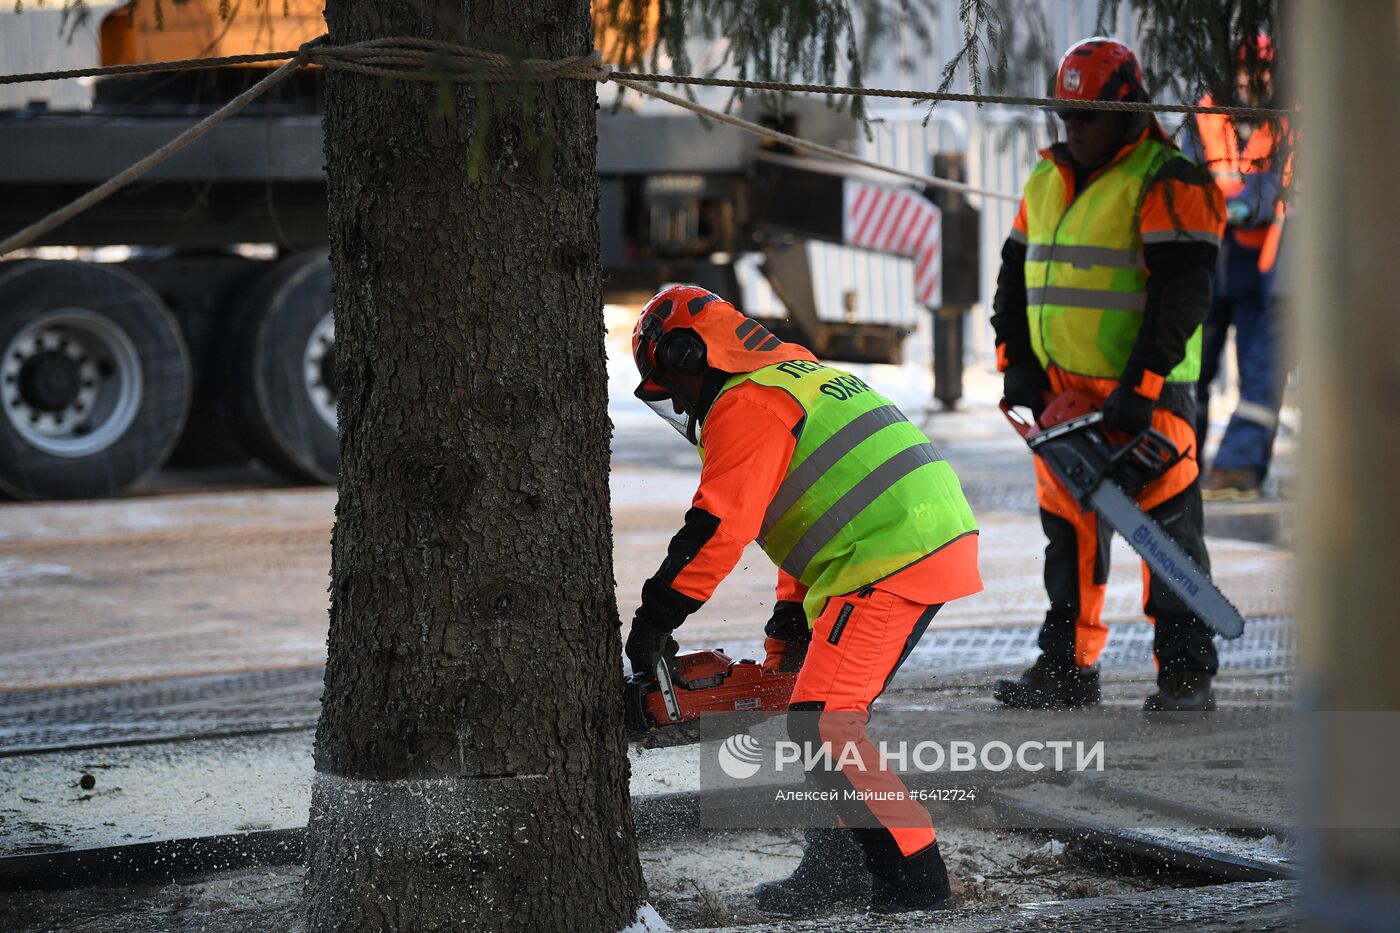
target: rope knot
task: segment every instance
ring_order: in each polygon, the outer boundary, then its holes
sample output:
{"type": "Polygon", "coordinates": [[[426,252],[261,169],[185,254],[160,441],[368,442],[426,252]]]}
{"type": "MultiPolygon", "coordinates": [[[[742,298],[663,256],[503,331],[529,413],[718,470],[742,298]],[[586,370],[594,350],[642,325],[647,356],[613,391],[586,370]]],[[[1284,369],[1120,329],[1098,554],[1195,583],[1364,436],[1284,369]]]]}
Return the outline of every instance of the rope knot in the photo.
{"type": "Polygon", "coordinates": [[[606,81],[611,70],[603,65],[600,51],[552,60],[515,58],[496,52],[472,48],[440,40],[398,37],[367,40],[346,45],[310,50],[310,60],[329,69],[334,68],[372,77],[428,82],[477,83],[541,82],[563,78],[590,81],[606,81]]]}

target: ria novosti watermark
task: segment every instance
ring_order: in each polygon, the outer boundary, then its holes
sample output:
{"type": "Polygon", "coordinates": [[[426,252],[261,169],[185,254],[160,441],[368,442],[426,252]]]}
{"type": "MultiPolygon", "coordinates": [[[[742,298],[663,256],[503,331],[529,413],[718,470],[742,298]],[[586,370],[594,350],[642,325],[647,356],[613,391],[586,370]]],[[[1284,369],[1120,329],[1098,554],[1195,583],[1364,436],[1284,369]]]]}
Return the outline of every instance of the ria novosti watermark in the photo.
{"type": "MultiPolygon", "coordinates": [[[[709,828],[859,825],[853,804],[896,804],[906,800],[926,805],[940,824],[1023,829],[1060,826],[1064,812],[1120,827],[1236,827],[1283,832],[1300,821],[1294,807],[1298,752],[1296,712],[1285,707],[1246,707],[1169,722],[1146,719],[1134,703],[1078,711],[1041,712],[998,709],[853,711],[796,711],[768,718],[716,716],[705,722],[695,759],[700,823],[709,828]]],[[[1366,740],[1351,742],[1377,761],[1378,730],[1347,720],[1315,732],[1333,738],[1354,732],[1366,740]]],[[[1327,815],[1329,825],[1354,825],[1358,815],[1327,815]]]]}
{"type": "MultiPolygon", "coordinates": [[[[983,771],[997,773],[1013,770],[1035,773],[1049,769],[1056,772],[1105,771],[1107,754],[1105,740],[1089,742],[1064,739],[1027,740],[1014,744],[998,740],[979,743],[970,740],[934,741],[883,740],[873,743],[856,741],[811,743],[781,740],[772,743],[772,770],[780,774],[789,769],[830,771],[922,773],[983,771]]],[[[746,780],[757,776],[766,762],[762,744],[745,732],[729,736],[716,750],[716,760],[725,775],[735,780],[746,780]]]]}

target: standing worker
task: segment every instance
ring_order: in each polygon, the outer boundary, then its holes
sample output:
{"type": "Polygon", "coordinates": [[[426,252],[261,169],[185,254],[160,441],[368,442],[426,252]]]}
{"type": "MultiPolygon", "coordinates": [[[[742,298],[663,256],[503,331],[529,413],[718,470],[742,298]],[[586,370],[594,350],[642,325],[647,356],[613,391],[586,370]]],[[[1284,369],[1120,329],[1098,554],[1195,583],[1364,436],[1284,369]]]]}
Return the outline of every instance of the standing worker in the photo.
{"type": "MultiPolygon", "coordinates": [[[[1279,151],[1279,136],[1270,122],[1253,123],[1220,114],[1196,114],[1187,135],[1186,150],[1210,171],[1226,200],[1227,225],[1221,248],[1211,309],[1205,323],[1201,377],[1198,386],[1197,434],[1203,443],[1208,430],[1210,385],[1218,374],[1229,328],[1234,327],[1240,398],[1202,484],[1205,499],[1257,499],[1270,464],[1277,428],[1283,381],[1278,359],[1282,328],[1272,306],[1278,242],[1285,217],[1280,196],[1285,158],[1279,151]]],[[[1267,70],[1262,75],[1263,88],[1256,88],[1242,65],[1236,74],[1236,93],[1242,106],[1256,106],[1271,94],[1271,76],[1267,70]]],[[[1258,38],[1258,60],[1267,64],[1273,60],[1272,43],[1265,37],[1258,38]]],[[[1206,95],[1200,105],[1213,106],[1212,98],[1206,95]]]]}
{"type": "MultiPolygon", "coordinates": [[[[1200,327],[1209,307],[1211,279],[1224,219],[1223,199],[1207,173],[1173,146],[1151,114],[1079,109],[1060,110],[1068,139],[1049,148],[1029,177],[1011,233],[1004,245],[992,320],[1006,401],[1031,408],[1037,418],[1054,395],[1074,388],[1088,393],[1102,406],[1107,431],[1132,437],[1152,426],[1183,452],[1185,457],[1136,495],[1138,503],[1208,572],[1194,430],[1195,383],[1200,369],[1200,327]]],[[[1035,462],[1037,496],[1047,542],[1044,576],[1051,603],[1039,636],[1040,657],[1018,680],[998,680],[993,694],[1001,703],[1018,708],[1064,708],[1095,704],[1101,699],[1097,662],[1109,634],[1101,619],[1107,578],[1110,531],[1092,511],[1085,511],[1038,458],[1035,462]]],[[[1145,701],[1147,711],[1205,711],[1215,708],[1211,682],[1219,663],[1210,630],[1169,588],[1144,569],[1145,609],[1154,622],[1158,690],[1145,701]]],[[[1056,74],[1055,97],[1076,100],[1147,101],[1140,68],[1130,48],[1112,39],[1097,37],[1080,41],[1066,53],[1056,74]]]]}
{"type": "MultiPolygon", "coordinates": [[[[702,287],[674,286],[648,301],[633,333],[633,352],[642,379],[635,394],[697,446],[703,463],[699,488],[659,570],[644,585],[625,648],[633,670],[650,672],[677,648],[671,633],[706,601],[754,539],[779,568],[776,605],[766,628],[766,668],[798,671],[787,723],[791,739],[815,750],[825,742],[858,750],[870,773],[810,770],[807,779],[840,796],[854,787],[906,791],[898,776],[887,772],[865,733],[869,706],[882,692],[944,602],[980,591],[976,524],[952,469],[918,428],[859,378],[819,364],[807,349],[781,340],[702,287]]],[[[809,829],[802,861],[790,878],[761,886],[755,894],[760,910],[795,914],[860,899],[880,913],[953,908],[948,879],[928,811],[908,798],[900,805],[843,801],[836,808],[844,828],[809,829]]]]}

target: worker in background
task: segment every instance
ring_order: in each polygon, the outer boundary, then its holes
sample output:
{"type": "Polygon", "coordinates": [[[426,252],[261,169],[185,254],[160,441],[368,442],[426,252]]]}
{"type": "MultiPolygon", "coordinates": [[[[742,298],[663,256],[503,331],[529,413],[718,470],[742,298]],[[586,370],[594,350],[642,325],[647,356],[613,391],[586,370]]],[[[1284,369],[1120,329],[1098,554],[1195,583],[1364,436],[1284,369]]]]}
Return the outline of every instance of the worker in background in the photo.
{"type": "MultiPolygon", "coordinates": [[[[625,649],[634,671],[650,672],[677,648],[671,633],[710,596],[754,539],[779,568],[776,605],[766,628],[766,668],[798,671],[788,717],[789,736],[814,751],[829,741],[837,758],[849,742],[868,771],[810,770],[806,779],[841,796],[852,789],[906,790],[898,775],[888,772],[865,733],[869,710],[945,602],[981,591],[975,522],[953,470],[919,429],[859,378],[819,364],[807,349],[781,340],[702,287],[674,286],[648,301],[634,331],[632,349],[642,379],[635,394],[697,446],[703,463],[698,492],[657,573],[644,584],[625,649]]],[[[793,914],[863,899],[881,913],[953,908],[948,878],[927,809],[908,799],[895,804],[844,801],[836,806],[842,828],[809,829],[802,862],[788,879],[762,885],[755,894],[760,910],[793,914]]]]}
{"type": "MultiPolygon", "coordinates": [[[[1051,399],[1070,388],[1088,392],[1101,405],[1108,436],[1130,438],[1151,427],[1165,435],[1185,457],[1137,494],[1137,501],[1208,573],[1194,429],[1195,384],[1200,369],[1201,325],[1209,308],[1211,279],[1224,219],[1223,199],[1207,173],[1173,146],[1151,114],[1065,108],[1060,114],[1068,139],[1047,149],[1026,182],[1021,205],[1003,251],[992,320],[1006,399],[1040,414],[1051,399]]],[[[1018,680],[998,680],[993,693],[1001,703],[1018,708],[1066,708],[1100,702],[1098,659],[1109,635],[1102,619],[1111,532],[1092,511],[1083,510],[1038,457],[1034,464],[1042,525],[1047,538],[1044,573],[1050,604],[1039,638],[1040,656],[1018,680]]],[[[1203,711],[1215,708],[1211,680],[1218,667],[1210,631],[1173,592],[1144,569],[1145,609],[1154,622],[1158,688],[1143,705],[1147,711],[1203,711]]],[[[1115,40],[1097,37],[1080,41],[1065,54],[1056,76],[1054,95],[1062,100],[1147,101],[1140,68],[1130,48],[1115,40]]]]}
{"type": "MultiPolygon", "coordinates": [[[[1279,152],[1280,128],[1267,121],[1253,123],[1220,114],[1196,114],[1188,126],[1184,149],[1208,169],[1226,199],[1227,226],[1220,253],[1211,308],[1205,324],[1201,376],[1198,385],[1197,433],[1203,445],[1208,431],[1210,386],[1218,374],[1229,330],[1234,327],[1239,400],[1202,483],[1205,499],[1257,499],[1270,464],[1282,393],[1284,368],[1279,363],[1282,321],[1272,308],[1277,253],[1284,220],[1284,206],[1281,197],[1284,155],[1279,152]]],[[[1260,88],[1242,65],[1236,75],[1236,93],[1241,106],[1257,106],[1272,95],[1269,71],[1264,71],[1260,88]]],[[[1261,63],[1272,62],[1273,48],[1267,37],[1259,37],[1257,51],[1261,63]]],[[[1214,106],[1211,96],[1204,97],[1201,106],[1214,106]]]]}

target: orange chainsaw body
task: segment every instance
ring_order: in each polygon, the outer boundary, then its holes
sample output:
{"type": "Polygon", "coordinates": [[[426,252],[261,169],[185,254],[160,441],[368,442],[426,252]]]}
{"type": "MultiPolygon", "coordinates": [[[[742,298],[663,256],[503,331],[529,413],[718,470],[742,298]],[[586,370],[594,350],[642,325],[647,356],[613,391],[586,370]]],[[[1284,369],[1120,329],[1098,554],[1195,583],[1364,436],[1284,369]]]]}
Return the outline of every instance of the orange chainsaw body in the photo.
{"type": "Polygon", "coordinates": [[[797,676],[796,672],[764,671],[759,663],[751,660],[733,660],[720,649],[707,649],[678,655],[672,668],[672,687],[680,718],[672,718],[657,681],[636,674],[628,682],[628,691],[634,693],[628,706],[644,714],[646,727],[653,728],[693,721],[701,716],[716,713],[755,712],[781,712],[787,709],[797,676]]]}

